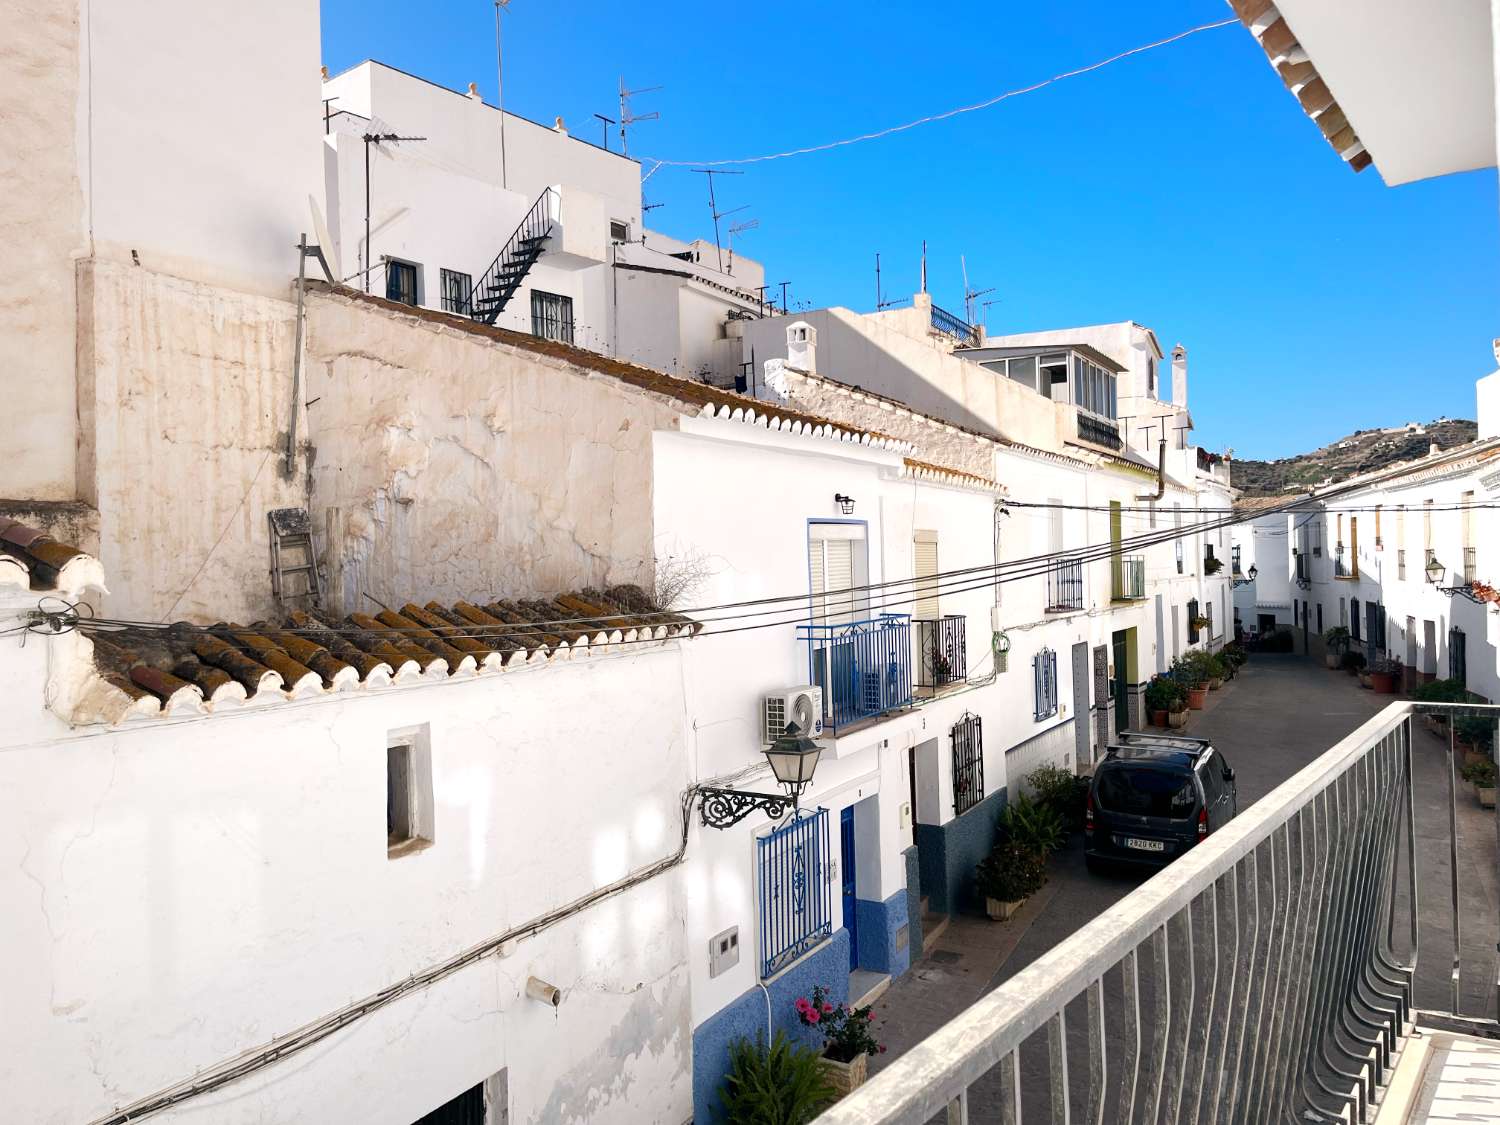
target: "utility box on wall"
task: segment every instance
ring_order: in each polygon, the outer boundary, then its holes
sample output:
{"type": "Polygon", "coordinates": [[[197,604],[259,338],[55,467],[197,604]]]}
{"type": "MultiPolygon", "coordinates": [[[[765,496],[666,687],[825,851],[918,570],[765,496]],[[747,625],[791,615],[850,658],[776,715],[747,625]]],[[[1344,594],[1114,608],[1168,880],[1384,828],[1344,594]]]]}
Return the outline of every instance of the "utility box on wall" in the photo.
{"type": "Polygon", "coordinates": [[[709,978],[715,978],[736,965],[739,960],[738,926],[724,930],[710,939],[709,960],[709,978]]]}

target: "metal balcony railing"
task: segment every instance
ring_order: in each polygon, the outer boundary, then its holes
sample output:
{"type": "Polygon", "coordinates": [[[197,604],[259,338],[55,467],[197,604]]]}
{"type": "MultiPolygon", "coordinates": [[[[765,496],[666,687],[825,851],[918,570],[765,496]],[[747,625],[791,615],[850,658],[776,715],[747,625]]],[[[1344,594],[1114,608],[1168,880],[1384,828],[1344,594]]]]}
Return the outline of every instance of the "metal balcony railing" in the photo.
{"type": "Polygon", "coordinates": [[[1118,423],[1097,417],[1080,411],[1077,416],[1077,430],[1079,438],[1094,444],[1117,450],[1123,448],[1118,423]]]}
{"type": "Polygon", "coordinates": [[[1046,608],[1048,612],[1059,612],[1086,609],[1083,580],[1083,563],[1079,560],[1062,560],[1051,564],[1047,572],[1046,608]]]}
{"type": "Polygon", "coordinates": [[[962,615],[948,615],[933,619],[912,619],[916,632],[917,660],[915,672],[917,689],[933,691],[952,684],[963,683],[966,678],[966,618],[962,615]]]}
{"type": "MultiPolygon", "coordinates": [[[[1495,919],[1477,914],[1487,897],[1470,895],[1462,932],[1482,935],[1482,944],[1461,945],[1456,762],[1451,733],[1445,754],[1413,724],[1417,711],[1500,718],[1500,706],[1393,704],[1111,908],[961,1013],[818,1119],[824,1125],[926,1122],[946,1112],[946,1121],[1063,1122],[1269,1123],[1367,1121],[1416,1020],[1431,1026],[1458,1018],[1465,957],[1494,1016],[1500,1001],[1494,961],[1495,919]],[[1419,838],[1415,804],[1431,802],[1433,784],[1446,791],[1447,835],[1424,807],[1419,838]],[[1446,992],[1449,1015],[1417,1008],[1414,994],[1446,992]]],[[[1469,1017],[1467,1026],[1500,1035],[1500,1022],[1469,1017]]],[[[1493,856],[1493,829],[1486,828],[1479,842],[1493,856]]]]}
{"type": "Polygon", "coordinates": [[[1126,557],[1114,556],[1112,560],[1112,600],[1139,600],[1145,598],[1145,556],[1130,556],[1126,557]]]}
{"type": "Polygon", "coordinates": [[[933,304],[931,308],[931,325],[937,330],[955,338],[965,345],[978,345],[978,330],[963,319],[933,304]]]}
{"type": "Polygon", "coordinates": [[[1339,544],[1335,548],[1333,556],[1333,572],[1335,578],[1350,578],[1354,575],[1343,545],[1339,544]]]}
{"type": "Polygon", "coordinates": [[[912,700],[912,650],[910,616],[902,614],[882,614],[878,618],[844,623],[797,626],[799,638],[807,643],[810,681],[822,689],[825,726],[836,728],[909,706],[912,700]]]}

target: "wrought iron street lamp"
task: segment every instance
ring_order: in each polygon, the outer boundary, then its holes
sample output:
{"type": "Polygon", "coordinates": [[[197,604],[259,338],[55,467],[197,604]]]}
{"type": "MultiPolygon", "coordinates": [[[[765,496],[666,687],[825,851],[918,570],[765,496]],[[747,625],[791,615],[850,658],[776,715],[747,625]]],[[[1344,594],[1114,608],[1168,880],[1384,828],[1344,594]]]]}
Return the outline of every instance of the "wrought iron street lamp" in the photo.
{"type": "Polygon", "coordinates": [[[1237,588],[1255,582],[1258,572],[1256,565],[1252,564],[1245,576],[1232,579],[1232,588],[1237,588]]]}
{"type": "Polygon", "coordinates": [[[1465,583],[1460,585],[1446,586],[1440,585],[1447,570],[1433,555],[1428,561],[1425,567],[1426,580],[1436,587],[1438,593],[1451,597],[1458,596],[1464,597],[1476,604],[1483,604],[1482,600],[1476,596],[1471,583],[1465,583]]]}
{"type": "Polygon", "coordinates": [[[822,751],[818,743],[802,735],[796,723],[787,723],[786,732],[764,751],[775,778],[787,791],[786,795],[751,792],[706,787],[699,790],[701,797],[700,813],[702,825],[723,829],[730,827],[757,809],[762,809],[773,819],[779,819],[789,811],[795,811],[801,794],[811,782],[822,751]]]}

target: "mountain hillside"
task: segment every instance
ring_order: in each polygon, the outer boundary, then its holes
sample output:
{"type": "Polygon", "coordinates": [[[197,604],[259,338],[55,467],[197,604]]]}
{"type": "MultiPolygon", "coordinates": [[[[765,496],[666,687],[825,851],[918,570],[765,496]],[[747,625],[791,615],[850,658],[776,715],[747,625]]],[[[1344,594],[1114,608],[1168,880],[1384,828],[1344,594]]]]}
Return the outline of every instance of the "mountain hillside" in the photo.
{"type": "Polygon", "coordinates": [[[1231,481],[1248,496],[1276,495],[1304,490],[1327,483],[1337,482],[1399,462],[1413,460],[1426,455],[1433,443],[1443,449],[1473,441],[1477,438],[1477,426],[1473,421],[1442,418],[1426,424],[1414,423],[1383,429],[1360,430],[1311,452],[1272,461],[1234,460],[1231,481]]]}

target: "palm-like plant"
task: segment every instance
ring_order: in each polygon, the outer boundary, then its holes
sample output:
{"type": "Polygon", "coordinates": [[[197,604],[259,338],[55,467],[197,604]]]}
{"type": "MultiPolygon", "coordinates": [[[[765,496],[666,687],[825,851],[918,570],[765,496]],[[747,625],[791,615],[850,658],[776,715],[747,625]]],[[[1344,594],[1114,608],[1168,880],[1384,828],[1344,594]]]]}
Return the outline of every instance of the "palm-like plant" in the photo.
{"type": "Polygon", "coordinates": [[[777,1031],[768,1049],[761,1034],[754,1043],[743,1037],[731,1044],[731,1067],[720,1090],[724,1121],[739,1125],[804,1125],[835,1100],[836,1092],[815,1050],[793,1044],[784,1032],[777,1031]]]}

